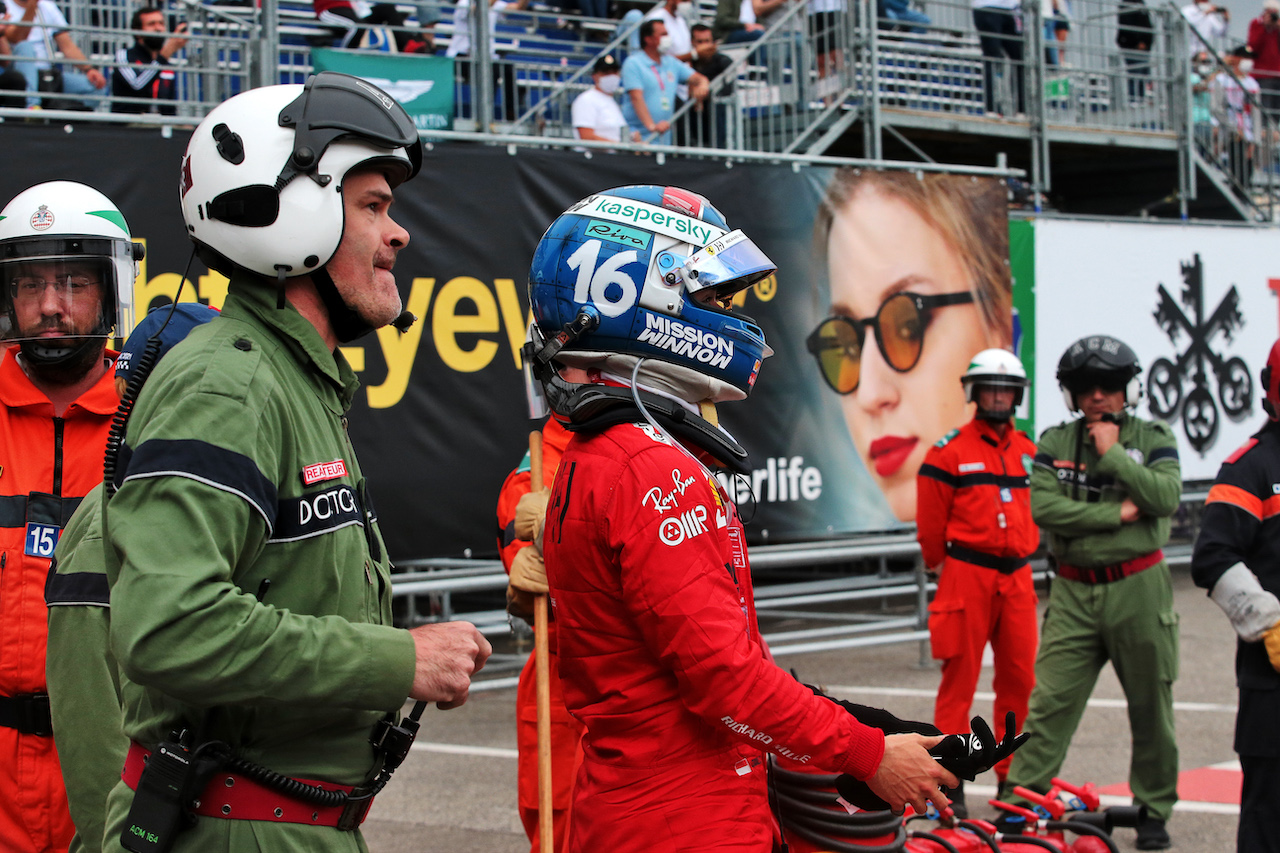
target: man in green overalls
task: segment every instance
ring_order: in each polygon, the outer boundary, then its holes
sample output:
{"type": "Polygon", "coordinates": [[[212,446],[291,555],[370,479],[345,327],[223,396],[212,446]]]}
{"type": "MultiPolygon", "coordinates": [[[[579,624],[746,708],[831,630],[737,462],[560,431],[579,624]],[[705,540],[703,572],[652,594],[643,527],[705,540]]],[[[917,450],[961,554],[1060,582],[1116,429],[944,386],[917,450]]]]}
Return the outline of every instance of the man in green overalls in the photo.
{"type": "Polygon", "coordinates": [[[1178,618],[1173,609],[1170,573],[1162,552],[1182,490],[1176,439],[1167,424],[1139,419],[1130,412],[1140,399],[1139,364],[1134,350],[1115,338],[1099,334],[1076,341],[1061,358],[1056,374],[1070,409],[1082,417],[1045,430],[1038,444],[1031,480],[1032,518],[1049,534],[1048,549],[1056,570],[1035,668],[1036,679],[1025,729],[1031,739],[1014,757],[1007,783],[1045,792],[1059,771],[1102,666],[1110,660],[1127,697],[1133,748],[1129,780],[1135,803],[1146,806],[1148,817],[1137,829],[1137,849],[1154,850],[1171,846],[1165,826],[1177,797],[1178,754],[1174,728],[1172,686],[1178,671],[1178,618]]]}

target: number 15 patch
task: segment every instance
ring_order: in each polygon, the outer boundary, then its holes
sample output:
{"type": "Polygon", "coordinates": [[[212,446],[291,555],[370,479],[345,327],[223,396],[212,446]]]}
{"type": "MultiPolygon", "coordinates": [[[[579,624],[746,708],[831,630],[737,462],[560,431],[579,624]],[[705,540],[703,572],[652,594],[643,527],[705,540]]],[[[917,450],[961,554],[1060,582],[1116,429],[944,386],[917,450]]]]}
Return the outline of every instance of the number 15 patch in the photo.
{"type": "Polygon", "coordinates": [[[61,534],[61,528],[55,525],[33,522],[29,522],[26,526],[26,532],[24,553],[28,556],[47,558],[52,558],[56,545],[61,534]]]}

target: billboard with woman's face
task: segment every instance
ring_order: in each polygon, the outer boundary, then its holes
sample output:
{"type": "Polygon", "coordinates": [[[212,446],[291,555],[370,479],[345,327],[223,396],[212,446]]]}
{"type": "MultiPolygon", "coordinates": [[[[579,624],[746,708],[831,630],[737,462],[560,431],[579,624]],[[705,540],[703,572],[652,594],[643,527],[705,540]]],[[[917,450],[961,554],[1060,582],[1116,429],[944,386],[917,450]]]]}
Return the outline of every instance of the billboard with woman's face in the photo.
{"type": "MultiPolygon", "coordinates": [[[[441,144],[428,151],[420,175],[397,190],[395,217],[412,235],[394,270],[406,307],[420,319],[405,335],[386,328],[342,348],[361,382],[348,422],[393,559],[494,555],[494,507],[501,482],[525,455],[530,427],[519,361],[529,314],[526,286],[533,252],[546,227],[568,207],[600,190],[632,184],[675,186],[703,195],[777,264],[779,272],[734,297],[734,309],[756,320],[773,349],[748,400],[719,405],[719,421],[751,454],[746,473],[721,476],[756,542],[798,541],[905,527],[914,517],[915,473],[928,446],[968,418],[959,378],[975,351],[1010,342],[1008,248],[1003,188],[996,180],[672,158],[660,165],[649,157],[564,152],[441,144]]],[[[0,197],[7,198],[40,180],[77,179],[99,188],[117,203],[148,250],[134,288],[139,315],[175,297],[190,253],[170,182],[151,180],[156,173],[177,176],[185,140],[104,128],[78,128],[74,135],[0,125],[0,145],[31,169],[0,176],[0,197]]],[[[227,279],[195,263],[180,298],[222,305],[227,279]]]]}
{"type": "Polygon", "coordinates": [[[815,220],[818,254],[824,258],[829,314],[807,338],[828,389],[842,396],[841,409],[858,457],[897,521],[914,521],[916,512],[916,474],[930,446],[973,415],[959,380],[975,353],[993,347],[1011,348],[1012,332],[1006,193],[998,182],[970,177],[845,169],[834,172],[815,220]]]}

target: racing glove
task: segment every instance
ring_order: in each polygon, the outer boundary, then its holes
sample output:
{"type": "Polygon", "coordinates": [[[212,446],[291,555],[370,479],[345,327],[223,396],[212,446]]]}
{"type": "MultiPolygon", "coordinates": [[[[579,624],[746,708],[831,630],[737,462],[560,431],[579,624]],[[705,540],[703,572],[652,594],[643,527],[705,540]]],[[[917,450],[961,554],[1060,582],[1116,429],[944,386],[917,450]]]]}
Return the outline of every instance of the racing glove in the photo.
{"type": "Polygon", "coordinates": [[[998,743],[987,723],[979,716],[971,719],[972,733],[950,735],[930,749],[930,753],[948,770],[958,777],[972,782],[978,774],[989,769],[1018,749],[1030,737],[1026,732],[1015,735],[1016,719],[1011,710],[1006,716],[1006,732],[1004,740],[998,743]]]}
{"type": "Polygon", "coordinates": [[[930,723],[900,719],[886,710],[835,699],[829,696],[813,685],[806,685],[816,694],[840,706],[861,723],[880,730],[886,734],[916,733],[931,736],[938,736],[942,732],[930,723]]]}
{"type": "Polygon", "coordinates": [[[530,545],[519,550],[512,561],[508,585],[506,591],[507,612],[531,625],[534,621],[534,600],[536,595],[549,592],[544,561],[536,546],[530,545]]]}
{"type": "Polygon", "coordinates": [[[1280,671],[1280,623],[1279,621],[1263,634],[1263,639],[1269,660],[1274,670],[1280,671]]]}
{"type": "MultiPolygon", "coordinates": [[[[832,698],[813,685],[806,685],[816,694],[840,706],[861,723],[883,731],[886,735],[906,733],[916,733],[932,737],[942,733],[930,723],[900,719],[885,709],[881,709],[832,698]]],[[[890,805],[871,790],[867,783],[848,774],[841,774],[835,781],[836,790],[844,801],[864,811],[882,811],[890,809],[890,805]]]]}
{"type": "Polygon", "coordinates": [[[534,542],[539,539],[544,525],[546,509],[549,500],[550,490],[544,489],[530,492],[521,497],[516,507],[514,521],[514,531],[517,538],[522,540],[534,542]]]}
{"type": "Polygon", "coordinates": [[[544,560],[535,545],[520,549],[512,561],[509,582],[509,586],[528,592],[538,594],[546,594],[549,590],[544,560]]]}
{"type": "MultiPolygon", "coordinates": [[[[971,719],[972,733],[949,735],[928,751],[942,766],[960,778],[972,782],[979,773],[989,769],[1019,748],[1030,736],[1025,733],[1013,735],[1016,722],[1013,711],[1006,715],[1006,735],[1004,741],[997,743],[987,723],[980,716],[971,719]]],[[[865,811],[889,810],[889,804],[875,794],[866,783],[848,774],[843,774],[836,778],[835,787],[843,800],[865,811]]],[[[1276,640],[1280,643],[1280,631],[1276,640]]]]}

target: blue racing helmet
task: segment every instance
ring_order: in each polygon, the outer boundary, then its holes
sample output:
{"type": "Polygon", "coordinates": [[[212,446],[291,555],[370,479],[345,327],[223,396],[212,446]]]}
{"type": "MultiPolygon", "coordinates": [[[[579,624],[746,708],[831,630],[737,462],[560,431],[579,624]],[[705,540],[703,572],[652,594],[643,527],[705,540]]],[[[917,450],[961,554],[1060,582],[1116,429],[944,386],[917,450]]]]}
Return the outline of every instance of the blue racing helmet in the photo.
{"type": "Polygon", "coordinates": [[[676,187],[628,186],[596,193],[575,204],[551,224],[538,245],[530,268],[529,291],[534,320],[534,349],[547,362],[560,352],[621,353],[683,366],[733,387],[745,398],[755,382],[763,359],[771,354],[760,328],[749,318],[729,310],[731,296],[776,272],[776,265],[741,231],[731,231],[720,212],[700,195],[676,187]]]}

